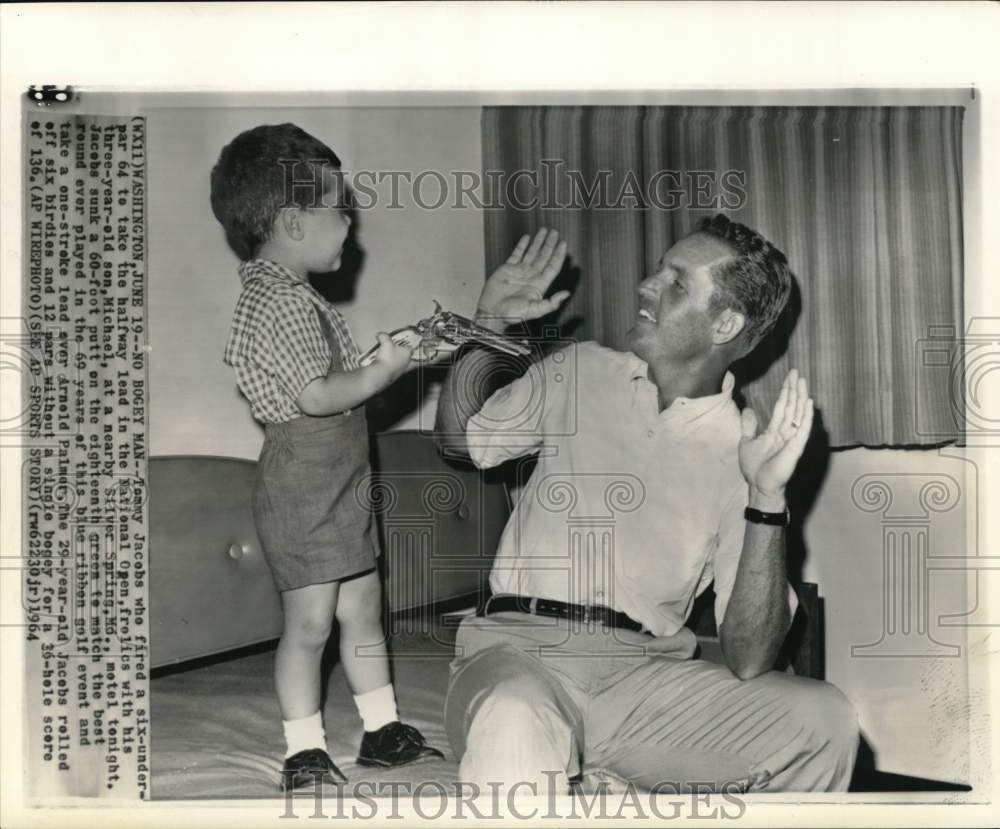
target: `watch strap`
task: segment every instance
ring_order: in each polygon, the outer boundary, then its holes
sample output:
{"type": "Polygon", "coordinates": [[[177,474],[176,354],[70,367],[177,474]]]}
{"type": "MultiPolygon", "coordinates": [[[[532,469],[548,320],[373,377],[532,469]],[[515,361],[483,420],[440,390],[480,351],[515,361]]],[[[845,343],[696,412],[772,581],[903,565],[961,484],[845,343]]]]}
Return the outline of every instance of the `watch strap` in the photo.
{"type": "Polygon", "coordinates": [[[781,512],[764,512],[748,506],[744,511],[744,517],[748,522],[776,526],[787,526],[789,522],[789,512],[787,508],[781,512]]]}

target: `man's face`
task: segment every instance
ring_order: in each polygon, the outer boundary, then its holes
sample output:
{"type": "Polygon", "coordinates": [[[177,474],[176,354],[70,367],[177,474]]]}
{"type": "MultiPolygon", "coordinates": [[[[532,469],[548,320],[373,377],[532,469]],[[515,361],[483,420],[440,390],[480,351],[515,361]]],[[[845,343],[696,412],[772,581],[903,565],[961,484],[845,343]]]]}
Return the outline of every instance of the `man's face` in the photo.
{"type": "Polygon", "coordinates": [[[351,223],[344,207],[343,178],[324,165],[322,172],[324,193],[322,205],[302,211],[306,228],[306,240],[310,261],[310,272],[323,273],[336,270],[340,267],[342,250],[351,223]]]}
{"type": "Polygon", "coordinates": [[[639,317],[626,336],[629,349],[647,362],[663,357],[680,362],[704,356],[712,348],[714,315],[708,310],[714,287],[712,267],[733,257],[726,243],[706,234],[694,233],[679,241],[664,254],[651,275],[639,284],[639,317]]]}

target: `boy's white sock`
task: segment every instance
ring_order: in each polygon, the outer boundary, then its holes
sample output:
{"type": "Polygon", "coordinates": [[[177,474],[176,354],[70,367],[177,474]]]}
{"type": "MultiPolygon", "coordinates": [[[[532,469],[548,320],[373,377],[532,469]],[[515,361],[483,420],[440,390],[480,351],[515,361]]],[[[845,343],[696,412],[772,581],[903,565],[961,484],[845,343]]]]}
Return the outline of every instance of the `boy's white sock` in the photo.
{"type": "Polygon", "coordinates": [[[322,722],[321,713],[318,709],[315,713],[306,717],[283,721],[283,729],[287,744],[286,758],[306,749],[317,748],[327,751],[324,728],[322,722]]]}
{"type": "Polygon", "coordinates": [[[398,715],[393,687],[390,683],[382,687],[354,696],[353,698],[364,724],[364,730],[370,732],[375,731],[385,725],[398,719],[398,715]]]}

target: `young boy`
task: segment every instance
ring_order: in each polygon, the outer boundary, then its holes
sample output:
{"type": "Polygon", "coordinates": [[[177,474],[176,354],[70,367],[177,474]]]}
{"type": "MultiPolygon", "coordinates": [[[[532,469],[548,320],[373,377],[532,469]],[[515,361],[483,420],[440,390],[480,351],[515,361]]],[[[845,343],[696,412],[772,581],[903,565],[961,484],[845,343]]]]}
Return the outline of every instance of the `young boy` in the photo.
{"type": "Polygon", "coordinates": [[[317,774],[329,782],[347,782],[327,753],[320,708],[320,662],[335,615],[340,627],[340,654],[365,730],[358,757],[360,765],[392,767],[442,753],[426,745],[420,731],[398,721],[381,620],[381,586],[374,564],[379,549],[371,515],[358,488],[369,473],[369,440],[363,403],[407,371],[412,351],[381,333],[375,362],[360,368],[358,349],[342,316],[310,286],[306,275],[337,270],[350,222],[345,210],[337,156],[321,142],[292,124],[257,127],[239,135],[223,150],[211,174],[211,205],[239,259],[242,287],[225,352],[255,418],[266,426],[252,506],[255,524],[283,605],[284,629],[275,658],[275,682],[287,745],[281,783],[285,790],[313,784],[317,774]]]}

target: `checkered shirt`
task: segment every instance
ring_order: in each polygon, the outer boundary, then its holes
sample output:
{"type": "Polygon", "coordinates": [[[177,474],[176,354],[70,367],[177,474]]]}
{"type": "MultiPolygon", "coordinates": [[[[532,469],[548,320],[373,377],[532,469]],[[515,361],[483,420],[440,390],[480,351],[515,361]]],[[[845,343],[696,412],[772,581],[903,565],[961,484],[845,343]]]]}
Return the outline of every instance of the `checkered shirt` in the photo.
{"type": "Polygon", "coordinates": [[[242,263],[239,269],[242,285],[223,359],[234,368],[238,386],[250,403],[253,416],[263,423],[288,421],[304,414],[295,401],[310,381],[329,375],[331,368],[353,370],[359,367],[359,352],[344,317],[310,286],[306,277],[269,260],[253,259],[242,263]],[[328,324],[329,332],[325,332],[320,314],[328,324]]]}

